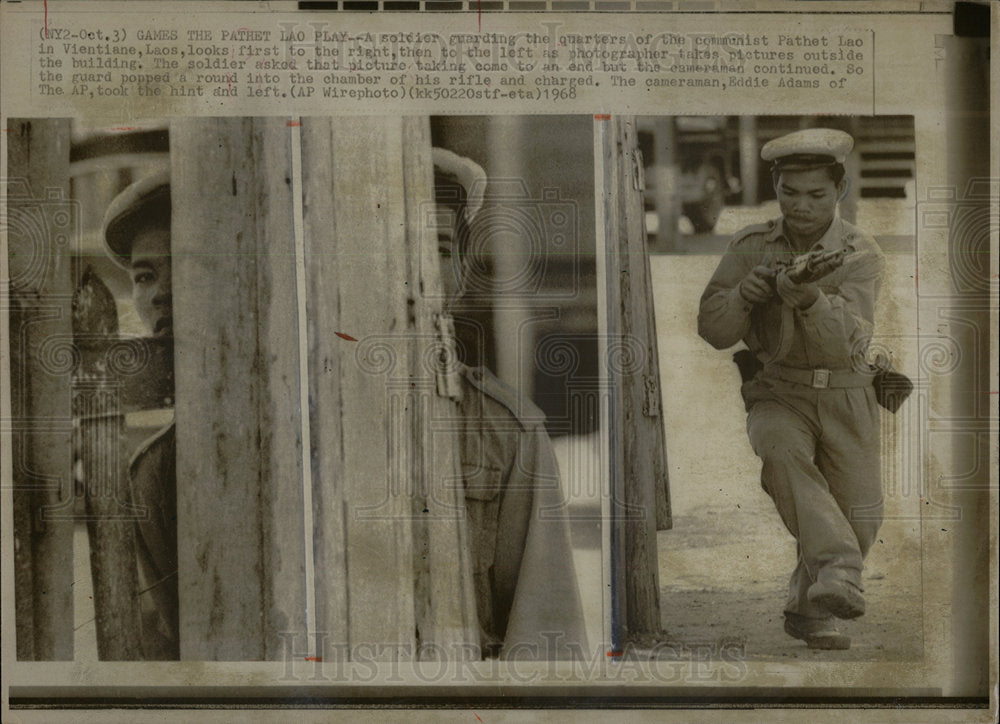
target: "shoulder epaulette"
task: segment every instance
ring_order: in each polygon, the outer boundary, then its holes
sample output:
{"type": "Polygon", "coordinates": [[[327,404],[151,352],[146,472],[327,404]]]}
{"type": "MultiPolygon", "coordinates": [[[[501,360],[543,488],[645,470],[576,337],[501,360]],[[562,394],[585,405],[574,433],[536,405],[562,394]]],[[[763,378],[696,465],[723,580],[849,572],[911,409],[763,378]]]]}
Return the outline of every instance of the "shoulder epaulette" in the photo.
{"type": "Polygon", "coordinates": [[[768,220],[768,221],[750,225],[742,229],[733,236],[731,242],[733,244],[737,244],[750,237],[756,234],[766,234],[773,231],[777,223],[775,220],[768,220]]]}
{"type": "Polygon", "coordinates": [[[463,375],[470,384],[485,395],[503,406],[518,421],[522,428],[526,430],[537,425],[544,423],[545,417],[543,412],[533,403],[516,390],[500,380],[488,369],[484,367],[463,367],[463,375]]]}

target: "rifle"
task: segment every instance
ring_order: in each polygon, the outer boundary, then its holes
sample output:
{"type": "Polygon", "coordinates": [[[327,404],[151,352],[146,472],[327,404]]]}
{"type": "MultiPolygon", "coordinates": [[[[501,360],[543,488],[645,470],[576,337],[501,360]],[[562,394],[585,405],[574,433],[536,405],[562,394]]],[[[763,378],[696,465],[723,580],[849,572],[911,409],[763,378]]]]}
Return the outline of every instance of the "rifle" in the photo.
{"type": "Polygon", "coordinates": [[[848,256],[856,250],[853,246],[849,245],[840,249],[827,251],[821,250],[815,250],[799,255],[790,261],[782,260],[775,260],[768,266],[774,273],[767,276],[768,282],[776,292],[776,279],[779,273],[785,271],[790,281],[797,284],[814,282],[823,278],[842,266],[848,256]]]}
{"type": "MultiPolygon", "coordinates": [[[[818,249],[801,254],[788,261],[784,259],[774,259],[765,267],[767,274],[760,272],[759,276],[765,279],[774,293],[771,303],[783,304],[777,293],[777,276],[784,271],[792,282],[798,284],[815,282],[825,277],[843,265],[847,257],[856,250],[851,244],[839,249],[827,251],[818,249]]],[[[782,304],[781,329],[777,351],[772,355],[767,355],[767,361],[774,362],[783,358],[788,351],[791,340],[793,320],[791,308],[782,304]]],[[[734,355],[734,361],[739,365],[741,374],[744,380],[752,379],[756,372],[759,361],[742,355],[739,360],[734,355]]]]}
{"type": "MultiPolygon", "coordinates": [[[[771,287],[776,290],[776,278],[781,271],[785,271],[792,283],[808,283],[818,281],[842,266],[847,257],[856,250],[852,245],[841,249],[828,251],[816,250],[798,256],[791,261],[778,260],[771,263],[768,268],[773,272],[766,277],[771,287]]],[[[894,370],[889,360],[880,355],[870,367],[874,375],[873,384],[878,404],[894,414],[912,392],[914,385],[907,376],[894,370]]],[[[764,365],[749,349],[742,349],[733,354],[733,360],[738,366],[742,382],[745,383],[755,378],[764,365]]]]}

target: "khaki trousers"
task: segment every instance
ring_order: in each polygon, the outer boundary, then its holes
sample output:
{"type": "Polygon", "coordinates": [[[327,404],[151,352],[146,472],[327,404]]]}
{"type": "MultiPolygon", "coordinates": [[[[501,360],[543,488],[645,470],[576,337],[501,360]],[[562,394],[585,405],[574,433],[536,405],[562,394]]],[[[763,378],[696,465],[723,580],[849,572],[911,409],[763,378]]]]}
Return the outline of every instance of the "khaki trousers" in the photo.
{"type": "Polygon", "coordinates": [[[806,592],[816,580],[845,579],[861,587],[862,562],[875,539],[884,514],[880,474],[880,415],[872,386],[825,389],[759,377],[742,387],[748,413],[747,426],[751,446],[762,461],[761,485],[772,499],[786,527],[798,542],[798,561],[790,581],[789,598],[784,611],[816,619],[829,619],[831,615],[824,607],[809,603],[806,592]]]}

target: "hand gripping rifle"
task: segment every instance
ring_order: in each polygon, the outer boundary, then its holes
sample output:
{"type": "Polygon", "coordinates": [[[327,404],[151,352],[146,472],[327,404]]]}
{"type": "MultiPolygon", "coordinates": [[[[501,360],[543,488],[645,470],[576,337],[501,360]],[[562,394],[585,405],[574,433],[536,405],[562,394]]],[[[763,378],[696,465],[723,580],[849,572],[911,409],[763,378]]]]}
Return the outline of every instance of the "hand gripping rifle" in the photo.
{"type": "MultiPolygon", "coordinates": [[[[849,245],[839,249],[827,251],[819,249],[800,254],[791,260],[776,259],[766,266],[769,272],[765,277],[773,292],[777,292],[777,276],[784,270],[792,282],[798,284],[818,281],[842,266],[848,256],[856,250],[853,246],[849,245]]],[[[763,362],[747,348],[736,352],[733,358],[739,369],[742,381],[745,383],[753,379],[763,366],[763,362]]],[[[791,308],[784,308],[782,314],[782,331],[779,342],[779,351],[769,357],[775,362],[786,355],[791,338],[790,333],[791,316],[791,308]]]]}
{"type": "Polygon", "coordinates": [[[853,246],[849,245],[839,249],[827,251],[821,250],[815,250],[799,255],[790,261],[782,260],[773,261],[769,267],[774,273],[767,277],[769,283],[776,291],[776,279],[778,274],[784,270],[791,282],[798,284],[815,282],[823,278],[842,266],[848,256],[856,250],[853,246]]]}
{"type": "MultiPolygon", "coordinates": [[[[856,250],[850,245],[840,249],[828,251],[816,250],[799,255],[790,261],[778,260],[768,266],[773,273],[767,276],[768,283],[776,290],[776,279],[778,274],[785,270],[790,281],[797,284],[816,282],[842,266],[848,256],[856,250]]],[[[894,413],[898,410],[902,403],[913,391],[913,383],[904,375],[894,370],[889,359],[880,358],[870,367],[874,375],[873,384],[878,404],[894,413]]],[[[742,349],[733,354],[733,358],[739,369],[742,380],[745,383],[753,379],[764,364],[748,349],[742,349]]]]}

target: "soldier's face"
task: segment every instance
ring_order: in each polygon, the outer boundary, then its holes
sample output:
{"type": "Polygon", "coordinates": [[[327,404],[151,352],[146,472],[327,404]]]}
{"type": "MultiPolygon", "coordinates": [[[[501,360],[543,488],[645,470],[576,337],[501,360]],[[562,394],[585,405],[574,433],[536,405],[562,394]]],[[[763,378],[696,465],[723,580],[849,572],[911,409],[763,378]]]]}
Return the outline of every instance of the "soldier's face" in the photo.
{"type": "Polygon", "coordinates": [[[786,229],[792,236],[802,240],[815,241],[823,234],[834,217],[838,200],[846,189],[846,179],[836,185],[825,168],[796,171],[790,170],[782,171],[777,180],[776,188],[777,196],[786,229]]]}
{"type": "Polygon", "coordinates": [[[455,233],[457,213],[454,209],[445,205],[438,205],[437,229],[438,249],[442,286],[445,297],[445,305],[449,305],[460,292],[462,272],[462,262],[455,233]]]}
{"type": "Polygon", "coordinates": [[[139,316],[149,332],[156,336],[172,336],[172,326],[171,263],[170,258],[170,231],[164,228],[148,228],[139,232],[132,243],[130,270],[133,289],[133,299],[139,316]]]}

